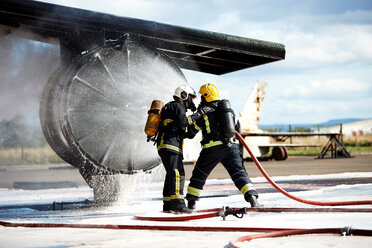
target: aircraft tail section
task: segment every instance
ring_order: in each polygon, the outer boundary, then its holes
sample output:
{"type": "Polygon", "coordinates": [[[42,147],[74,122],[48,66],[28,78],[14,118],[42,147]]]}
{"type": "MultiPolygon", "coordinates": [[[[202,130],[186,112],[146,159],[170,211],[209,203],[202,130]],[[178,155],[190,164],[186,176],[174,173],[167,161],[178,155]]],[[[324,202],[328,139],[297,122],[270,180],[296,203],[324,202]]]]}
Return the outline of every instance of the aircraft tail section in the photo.
{"type": "Polygon", "coordinates": [[[265,82],[259,82],[258,80],[254,86],[252,91],[239,118],[239,120],[241,127],[242,131],[249,131],[247,132],[257,131],[259,123],[261,111],[262,110],[265,92],[265,90],[267,83],[265,82]]]}

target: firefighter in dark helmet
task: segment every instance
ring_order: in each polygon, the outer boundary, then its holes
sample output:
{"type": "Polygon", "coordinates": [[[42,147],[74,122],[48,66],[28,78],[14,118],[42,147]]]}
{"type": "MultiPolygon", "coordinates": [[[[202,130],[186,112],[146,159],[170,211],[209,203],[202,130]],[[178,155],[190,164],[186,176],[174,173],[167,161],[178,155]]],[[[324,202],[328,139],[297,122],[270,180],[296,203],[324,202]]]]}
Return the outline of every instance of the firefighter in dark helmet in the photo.
{"type": "Polygon", "coordinates": [[[183,142],[188,126],[194,121],[192,116],[187,117],[186,114],[187,108],[193,111],[197,110],[193,101],[196,97],[196,93],[189,85],[182,85],[176,88],[173,98],[175,100],[165,104],[161,112],[161,117],[157,141],[157,145],[158,153],[166,170],[166,175],[163,190],[163,211],[185,212],[189,212],[189,210],[186,206],[183,193],[185,179],[185,175],[183,163],[183,155],[182,151],[183,142]]]}
{"type": "Polygon", "coordinates": [[[188,209],[195,209],[195,201],[199,200],[203,187],[208,176],[218,163],[221,162],[229,174],[235,185],[244,196],[245,200],[253,207],[259,206],[257,199],[258,195],[245,169],[241,152],[235,138],[235,129],[239,125],[235,125],[235,116],[231,108],[223,111],[220,106],[222,101],[229,101],[219,99],[219,93],[218,88],[214,85],[209,83],[201,86],[199,93],[201,94],[201,102],[197,110],[205,113],[198,119],[194,123],[190,130],[193,136],[200,130],[202,130],[202,139],[201,143],[202,147],[199,157],[193,170],[189,185],[188,185],[186,198],[188,201],[188,209]],[[231,138],[226,138],[224,134],[223,122],[226,117],[223,113],[227,113],[229,112],[232,124],[231,138]]]}

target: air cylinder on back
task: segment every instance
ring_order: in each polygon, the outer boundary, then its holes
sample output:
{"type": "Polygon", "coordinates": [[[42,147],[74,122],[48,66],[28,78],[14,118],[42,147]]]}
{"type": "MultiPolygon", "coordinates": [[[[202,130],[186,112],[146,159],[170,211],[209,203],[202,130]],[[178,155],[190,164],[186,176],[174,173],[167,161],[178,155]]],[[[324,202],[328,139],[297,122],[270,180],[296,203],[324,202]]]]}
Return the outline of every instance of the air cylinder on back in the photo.
{"type": "Polygon", "coordinates": [[[152,136],[156,135],[160,122],[160,117],[161,109],[163,108],[164,104],[162,101],[158,100],[154,100],[151,105],[151,107],[149,111],[148,112],[148,116],[145,128],[145,133],[147,134],[148,140],[146,141],[149,141],[152,136]]]}
{"type": "Polygon", "coordinates": [[[221,100],[218,104],[219,112],[219,121],[221,129],[222,135],[225,139],[229,139],[234,137],[235,133],[235,127],[234,114],[230,104],[229,100],[223,99],[225,100],[221,100]]]}

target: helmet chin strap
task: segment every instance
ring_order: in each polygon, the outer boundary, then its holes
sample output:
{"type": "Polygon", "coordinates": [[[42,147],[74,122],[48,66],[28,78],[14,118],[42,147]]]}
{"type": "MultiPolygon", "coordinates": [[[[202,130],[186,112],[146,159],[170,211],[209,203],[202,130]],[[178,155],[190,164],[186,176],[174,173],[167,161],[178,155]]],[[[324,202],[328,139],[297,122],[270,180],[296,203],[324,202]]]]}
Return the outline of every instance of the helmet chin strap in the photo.
{"type": "Polygon", "coordinates": [[[187,110],[187,106],[186,105],[187,103],[188,102],[180,98],[177,98],[177,99],[187,110]]]}

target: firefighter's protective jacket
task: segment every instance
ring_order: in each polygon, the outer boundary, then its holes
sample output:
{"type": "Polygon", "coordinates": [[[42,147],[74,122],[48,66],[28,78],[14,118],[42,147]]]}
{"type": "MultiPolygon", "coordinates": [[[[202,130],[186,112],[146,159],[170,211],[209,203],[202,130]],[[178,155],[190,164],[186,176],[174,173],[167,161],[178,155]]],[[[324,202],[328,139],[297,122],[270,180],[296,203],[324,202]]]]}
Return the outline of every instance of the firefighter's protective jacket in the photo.
{"type": "MultiPolygon", "coordinates": [[[[189,129],[188,137],[191,138],[196,135],[198,131],[202,130],[202,139],[201,144],[203,148],[207,148],[223,144],[223,137],[221,137],[221,132],[218,119],[218,106],[219,100],[211,102],[205,102],[198,107],[201,108],[207,106],[215,110],[205,114],[200,118],[194,122],[192,124],[189,129]]],[[[238,122],[235,128],[237,129],[239,125],[238,122]]],[[[234,116],[234,122],[235,120],[235,114],[234,116]]]]}
{"type": "Polygon", "coordinates": [[[178,153],[182,153],[182,147],[183,139],[185,135],[187,127],[192,123],[192,119],[186,116],[186,109],[183,104],[179,101],[171,101],[164,106],[161,113],[161,121],[157,141],[157,148],[159,152],[162,149],[172,152],[178,153]]]}

